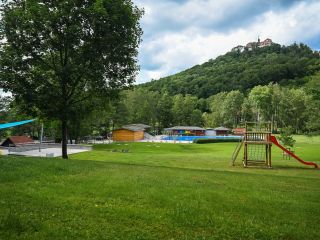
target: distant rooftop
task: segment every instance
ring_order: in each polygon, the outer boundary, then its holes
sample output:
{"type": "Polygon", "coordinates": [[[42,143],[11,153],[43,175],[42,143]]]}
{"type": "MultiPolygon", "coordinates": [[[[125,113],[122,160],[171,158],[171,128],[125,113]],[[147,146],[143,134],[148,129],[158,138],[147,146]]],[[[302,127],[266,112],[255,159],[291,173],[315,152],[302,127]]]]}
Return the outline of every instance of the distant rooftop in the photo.
{"type": "Polygon", "coordinates": [[[151,126],[144,124],[128,124],[130,125],[125,125],[120,128],[120,129],[124,129],[132,131],[145,131],[147,129],[151,128],[151,126]]]}
{"type": "Polygon", "coordinates": [[[259,37],[257,42],[250,42],[245,45],[246,46],[239,45],[231,49],[233,50],[230,51],[238,52],[236,51],[242,52],[246,49],[250,51],[254,49],[255,48],[261,48],[265,47],[270,46],[273,44],[274,44],[272,40],[273,39],[268,38],[261,42],[259,37]]]}
{"type": "Polygon", "coordinates": [[[173,127],[164,129],[167,131],[174,130],[183,130],[198,131],[205,131],[205,129],[200,127],[194,126],[177,126],[173,127]]]}
{"type": "Polygon", "coordinates": [[[218,127],[213,130],[217,131],[227,131],[231,130],[227,128],[220,126],[222,127],[218,127]]]}
{"type": "Polygon", "coordinates": [[[122,126],[125,127],[133,127],[137,128],[146,129],[151,128],[151,126],[144,124],[129,124],[127,125],[122,126]]]}

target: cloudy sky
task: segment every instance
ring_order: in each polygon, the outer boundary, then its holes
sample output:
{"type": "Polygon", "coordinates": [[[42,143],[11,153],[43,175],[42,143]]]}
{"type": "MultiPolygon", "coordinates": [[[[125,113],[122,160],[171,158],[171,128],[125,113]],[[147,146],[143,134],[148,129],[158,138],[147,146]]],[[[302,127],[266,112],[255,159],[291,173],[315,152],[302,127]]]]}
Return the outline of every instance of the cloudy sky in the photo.
{"type": "Polygon", "coordinates": [[[136,5],[144,8],[145,14],[141,22],[144,33],[139,57],[141,70],[136,83],[145,82],[179,72],[225,53],[235,46],[245,44],[251,41],[256,41],[259,35],[261,40],[271,38],[274,42],[284,45],[302,42],[316,50],[320,50],[320,0],[306,0],[302,1],[294,0],[134,0],[136,5]]]}

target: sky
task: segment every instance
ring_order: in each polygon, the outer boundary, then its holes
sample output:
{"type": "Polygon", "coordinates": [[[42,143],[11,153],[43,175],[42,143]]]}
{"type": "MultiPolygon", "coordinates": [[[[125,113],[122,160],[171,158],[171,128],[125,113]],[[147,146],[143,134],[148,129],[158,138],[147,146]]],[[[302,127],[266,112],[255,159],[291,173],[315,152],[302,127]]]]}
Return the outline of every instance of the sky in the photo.
{"type": "Polygon", "coordinates": [[[320,0],[306,0],[302,1],[294,0],[158,0],[132,0],[140,8],[144,8],[145,13],[140,22],[144,32],[143,40],[139,50],[139,56],[140,72],[136,80],[137,84],[174,74],[198,64],[203,63],[227,52],[237,45],[244,45],[249,42],[257,41],[258,37],[262,40],[269,38],[282,45],[288,45],[303,42],[315,50],[320,50],[320,0]]]}

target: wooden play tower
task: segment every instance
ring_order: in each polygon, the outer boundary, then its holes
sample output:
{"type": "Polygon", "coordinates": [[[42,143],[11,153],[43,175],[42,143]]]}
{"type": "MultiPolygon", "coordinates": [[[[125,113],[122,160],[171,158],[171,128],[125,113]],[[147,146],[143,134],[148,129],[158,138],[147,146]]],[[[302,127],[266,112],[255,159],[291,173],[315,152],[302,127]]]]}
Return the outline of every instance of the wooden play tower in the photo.
{"type": "Polygon", "coordinates": [[[235,150],[233,155],[231,164],[233,165],[239,153],[242,146],[244,150],[243,153],[243,163],[244,167],[255,166],[264,166],[270,168],[272,167],[271,160],[271,149],[272,145],[271,138],[271,123],[269,122],[264,123],[260,122],[245,122],[245,131],[243,135],[242,141],[240,142],[235,150]]]}

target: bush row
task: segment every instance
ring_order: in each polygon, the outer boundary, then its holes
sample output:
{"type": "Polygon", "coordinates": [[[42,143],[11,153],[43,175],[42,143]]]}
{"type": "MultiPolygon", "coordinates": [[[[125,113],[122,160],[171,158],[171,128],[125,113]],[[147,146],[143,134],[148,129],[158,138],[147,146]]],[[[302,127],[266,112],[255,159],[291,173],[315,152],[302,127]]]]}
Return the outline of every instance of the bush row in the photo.
{"type": "Polygon", "coordinates": [[[224,138],[219,139],[215,139],[201,138],[197,138],[199,139],[195,139],[194,138],[193,143],[199,144],[214,143],[229,142],[238,142],[241,140],[237,139],[228,138],[222,139],[224,138]]]}

